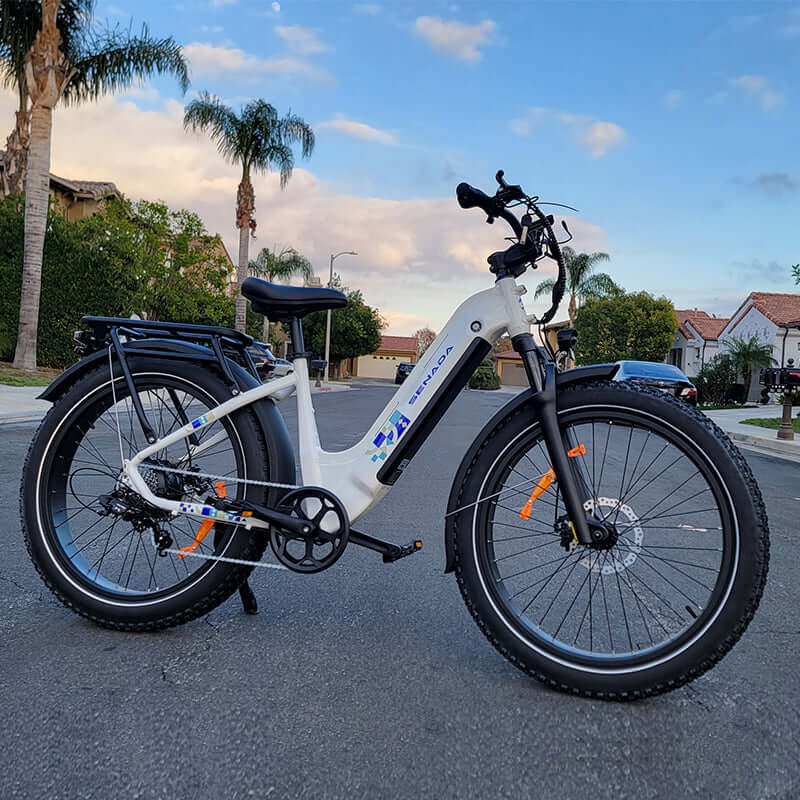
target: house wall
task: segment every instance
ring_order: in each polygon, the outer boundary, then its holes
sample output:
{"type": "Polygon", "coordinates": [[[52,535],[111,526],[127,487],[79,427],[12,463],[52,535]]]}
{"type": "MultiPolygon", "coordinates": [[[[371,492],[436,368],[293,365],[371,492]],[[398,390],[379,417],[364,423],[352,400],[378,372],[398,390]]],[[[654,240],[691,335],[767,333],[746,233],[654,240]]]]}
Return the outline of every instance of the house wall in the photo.
{"type": "MultiPolygon", "coordinates": [[[[761,342],[772,344],[773,357],[780,365],[783,340],[785,329],[779,327],[757,309],[752,306],[734,326],[729,325],[720,337],[720,345],[719,352],[723,353],[728,350],[728,342],[732,338],[748,339],[755,335],[761,342]]],[[[785,359],[792,357],[797,361],[798,355],[798,336],[790,332],[787,337],[785,359]]],[[[753,376],[746,396],[748,401],[757,401],[760,397],[761,388],[757,371],[753,376]]]]}
{"type": "Polygon", "coordinates": [[[416,353],[412,351],[399,351],[379,350],[374,353],[358,358],[354,374],[359,377],[388,378],[395,379],[397,366],[400,362],[416,362],[416,353]]]}
{"type": "Polygon", "coordinates": [[[499,379],[502,385],[523,386],[528,386],[528,378],[521,360],[503,359],[497,359],[497,371],[499,379]]]}

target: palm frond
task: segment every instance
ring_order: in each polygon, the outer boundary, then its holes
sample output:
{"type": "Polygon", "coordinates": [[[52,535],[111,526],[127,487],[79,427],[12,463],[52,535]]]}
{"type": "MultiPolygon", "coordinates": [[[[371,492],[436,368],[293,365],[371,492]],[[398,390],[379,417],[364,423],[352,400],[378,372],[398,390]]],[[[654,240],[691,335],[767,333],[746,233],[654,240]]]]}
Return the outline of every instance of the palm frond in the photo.
{"type": "Polygon", "coordinates": [[[581,299],[592,298],[601,298],[623,291],[607,273],[595,273],[585,278],[579,288],[577,293],[581,299]]]}
{"type": "Polygon", "coordinates": [[[534,292],[534,299],[538,299],[541,295],[552,293],[552,290],[556,283],[554,279],[549,278],[540,282],[537,286],[534,292]]]}
{"type": "Polygon", "coordinates": [[[219,152],[227,160],[233,162],[241,161],[241,153],[242,147],[240,125],[239,121],[235,114],[219,97],[203,92],[198,99],[193,100],[186,106],[183,120],[184,128],[193,132],[202,131],[207,132],[216,144],[219,152]]]}
{"type": "Polygon", "coordinates": [[[146,79],[156,74],[172,74],[177,78],[182,91],[187,90],[189,83],[188,67],[180,45],[171,37],[158,39],[150,36],[147,26],[143,25],[138,36],[119,28],[111,28],[91,34],[80,57],[72,63],[73,76],[64,93],[64,100],[67,104],[90,100],[131,86],[134,82],[146,79]]]}

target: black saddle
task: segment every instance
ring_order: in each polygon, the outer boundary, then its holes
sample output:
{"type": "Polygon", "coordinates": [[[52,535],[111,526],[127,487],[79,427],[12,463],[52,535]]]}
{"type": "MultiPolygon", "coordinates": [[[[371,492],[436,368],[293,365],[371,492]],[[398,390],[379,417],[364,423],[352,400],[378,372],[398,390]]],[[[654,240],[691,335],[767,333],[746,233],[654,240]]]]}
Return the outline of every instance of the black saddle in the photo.
{"type": "Polygon", "coordinates": [[[270,320],[288,320],[292,318],[300,318],[315,311],[340,308],[347,304],[347,297],[335,289],[299,287],[273,284],[261,279],[249,277],[242,283],[241,290],[242,295],[251,301],[254,312],[267,316],[270,320]]]}

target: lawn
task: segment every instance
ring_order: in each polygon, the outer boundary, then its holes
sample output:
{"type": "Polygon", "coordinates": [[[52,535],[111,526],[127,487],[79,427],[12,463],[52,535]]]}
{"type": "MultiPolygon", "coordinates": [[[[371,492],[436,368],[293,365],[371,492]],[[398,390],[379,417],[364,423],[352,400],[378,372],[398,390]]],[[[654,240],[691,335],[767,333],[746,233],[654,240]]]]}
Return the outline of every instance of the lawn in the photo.
{"type": "Polygon", "coordinates": [[[48,386],[61,372],[61,370],[49,368],[41,368],[34,372],[14,368],[9,362],[0,362],[0,384],[16,386],[48,386]]]}
{"type": "MultiPolygon", "coordinates": [[[[782,418],[776,417],[774,418],[762,418],[760,419],[754,418],[743,420],[742,423],[777,430],[780,426],[782,418]]],[[[795,433],[800,433],[800,418],[794,417],[792,419],[792,426],[795,433]]]]}

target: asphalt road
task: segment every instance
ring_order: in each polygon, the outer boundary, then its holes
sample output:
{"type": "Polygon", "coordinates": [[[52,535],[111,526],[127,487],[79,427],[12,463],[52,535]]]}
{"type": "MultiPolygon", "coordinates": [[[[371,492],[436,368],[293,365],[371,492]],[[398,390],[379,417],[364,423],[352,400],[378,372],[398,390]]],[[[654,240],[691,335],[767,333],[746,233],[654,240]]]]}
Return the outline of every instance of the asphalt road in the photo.
{"type": "MultiPolygon", "coordinates": [[[[424,538],[422,553],[386,567],[375,554],[351,546],[334,568],[315,577],[262,569],[250,579],[262,606],[258,617],[245,617],[236,596],[204,619],[160,634],[123,634],[102,630],[66,610],[49,595],[29,562],[20,534],[17,503],[20,469],[33,427],[0,428],[0,505],[4,551],[0,567],[0,711],[0,797],[5,798],[345,798],[401,797],[792,798],[800,796],[797,587],[800,583],[797,521],[800,510],[800,465],[758,455],[748,455],[766,498],[772,533],[771,573],[761,607],[746,635],[718,667],[686,688],[648,701],[626,704],[587,701],[551,691],[508,664],[482,637],[463,604],[453,576],[443,574],[443,515],[451,480],[466,447],[485,420],[510,397],[480,392],[463,392],[392,492],[360,523],[359,529],[399,542],[424,538]]],[[[389,398],[392,386],[373,385],[349,392],[315,397],[323,445],[336,450],[353,444],[389,398]]],[[[293,400],[283,409],[293,428],[293,400]]]]}

